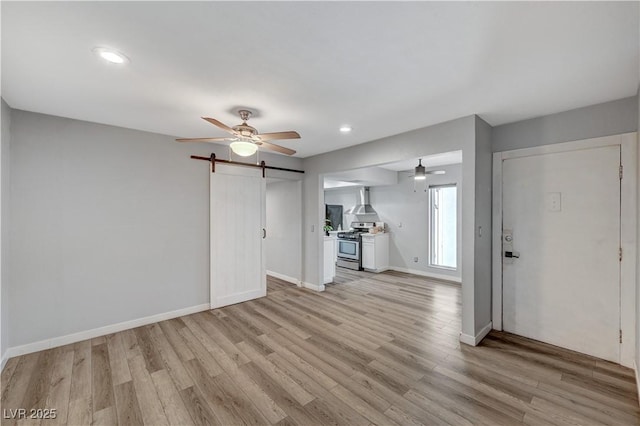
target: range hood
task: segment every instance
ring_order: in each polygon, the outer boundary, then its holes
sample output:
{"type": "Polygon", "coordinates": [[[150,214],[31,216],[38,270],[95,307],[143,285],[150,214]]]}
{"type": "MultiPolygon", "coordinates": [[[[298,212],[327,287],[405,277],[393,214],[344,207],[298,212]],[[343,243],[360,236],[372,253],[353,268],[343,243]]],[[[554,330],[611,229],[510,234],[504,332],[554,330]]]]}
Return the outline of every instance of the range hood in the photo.
{"type": "Polygon", "coordinates": [[[377,215],[377,213],[369,203],[370,198],[369,195],[369,187],[361,187],[359,194],[359,203],[350,209],[345,212],[346,214],[361,215],[377,215]]]}

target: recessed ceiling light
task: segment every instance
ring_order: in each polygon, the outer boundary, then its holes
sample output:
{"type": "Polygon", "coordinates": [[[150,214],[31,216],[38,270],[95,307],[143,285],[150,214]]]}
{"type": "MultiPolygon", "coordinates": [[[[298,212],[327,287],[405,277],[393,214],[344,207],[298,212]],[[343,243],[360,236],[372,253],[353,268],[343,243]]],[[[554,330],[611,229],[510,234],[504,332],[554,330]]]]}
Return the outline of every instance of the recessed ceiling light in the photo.
{"type": "Polygon", "coordinates": [[[125,55],[115,50],[107,48],[101,47],[97,47],[92,49],[93,53],[105,60],[111,63],[122,64],[128,62],[129,60],[125,55]]]}
{"type": "Polygon", "coordinates": [[[347,133],[351,132],[352,128],[353,127],[346,125],[344,125],[340,127],[339,131],[342,133],[347,133]]]}

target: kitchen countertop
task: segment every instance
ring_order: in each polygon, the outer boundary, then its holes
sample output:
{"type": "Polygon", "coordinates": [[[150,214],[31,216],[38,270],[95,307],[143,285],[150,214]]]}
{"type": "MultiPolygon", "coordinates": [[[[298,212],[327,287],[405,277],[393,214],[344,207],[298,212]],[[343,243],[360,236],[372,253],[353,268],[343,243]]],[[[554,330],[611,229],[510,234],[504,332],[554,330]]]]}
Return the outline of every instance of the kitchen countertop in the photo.
{"type": "Polygon", "coordinates": [[[389,234],[390,233],[385,232],[385,233],[380,232],[375,234],[369,233],[363,233],[362,236],[365,237],[377,237],[389,234]]]}

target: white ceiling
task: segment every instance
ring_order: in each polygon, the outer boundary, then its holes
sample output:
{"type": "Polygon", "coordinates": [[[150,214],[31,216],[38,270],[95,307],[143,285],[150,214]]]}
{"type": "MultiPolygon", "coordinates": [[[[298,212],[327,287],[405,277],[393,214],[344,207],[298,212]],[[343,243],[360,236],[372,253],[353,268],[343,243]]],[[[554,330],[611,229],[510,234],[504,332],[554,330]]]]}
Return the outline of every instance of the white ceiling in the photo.
{"type": "Polygon", "coordinates": [[[240,121],[233,112],[241,106],[259,111],[250,123],[263,132],[298,130],[303,138],[299,141],[285,141],[281,144],[298,150],[298,156],[309,156],[475,113],[495,125],[634,95],[638,87],[638,3],[573,2],[195,2],[2,2],[2,95],[11,107],[184,137],[224,136],[223,132],[198,118],[211,115],[232,126],[240,121]],[[95,45],[116,48],[132,59],[127,66],[107,65],[90,52],[95,45]],[[351,124],[354,132],[344,136],[337,131],[341,124],[351,124]]]}

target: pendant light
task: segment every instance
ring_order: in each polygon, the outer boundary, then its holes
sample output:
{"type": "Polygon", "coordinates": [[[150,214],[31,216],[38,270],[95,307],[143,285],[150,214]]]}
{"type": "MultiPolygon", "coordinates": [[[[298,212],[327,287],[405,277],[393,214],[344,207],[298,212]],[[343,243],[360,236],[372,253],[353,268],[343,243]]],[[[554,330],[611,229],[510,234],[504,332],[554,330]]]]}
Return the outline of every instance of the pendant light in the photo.
{"type": "Polygon", "coordinates": [[[425,180],[426,178],[426,171],[425,167],[421,164],[421,159],[419,159],[419,165],[415,167],[414,180],[418,181],[419,180],[425,180]]]}

